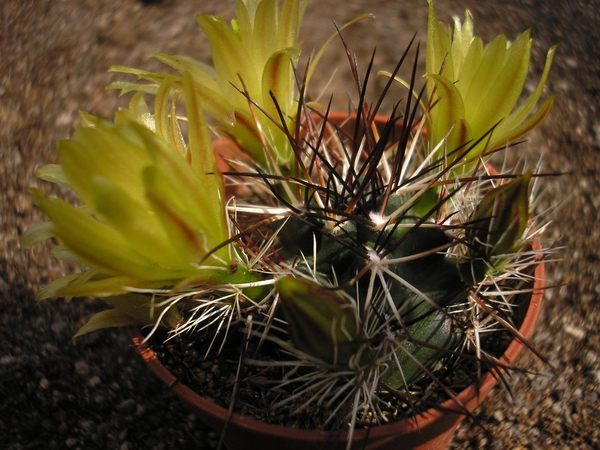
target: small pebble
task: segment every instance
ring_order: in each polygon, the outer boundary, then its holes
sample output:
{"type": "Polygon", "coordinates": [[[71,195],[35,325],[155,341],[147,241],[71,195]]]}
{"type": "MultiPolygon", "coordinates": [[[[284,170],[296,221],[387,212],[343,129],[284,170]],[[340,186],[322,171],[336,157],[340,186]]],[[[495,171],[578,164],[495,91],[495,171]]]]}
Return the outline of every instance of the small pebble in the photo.
{"type": "Polygon", "coordinates": [[[585,357],[588,362],[593,365],[596,365],[598,361],[598,354],[595,352],[591,350],[585,352],[585,357]]]}
{"type": "Polygon", "coordinates": [[[570,324],[565,324],[564,326],[564,330],[566,333],[579,340],[583,340],[584,339],[586,335],[586,331],[580,327],[575,326],[570,324]]]}
{"type": "Polygon", "coordinates": [[[63,321],[59,321],[52,323],[50,326],[51,330],[56,334],[60,334],[64,331],[67,326],[67,323],[63,321]]]}
{"type": "Polygon", "coordinates": [[[135,410],[136,406],[136,401],[133,399],[128,399],[123,401],[117,405],[116,409],[120,411],[127,411],[132,412],[135,410]]]}
{"type": "Polygon", "coordinates": [[[146,408],[142,405],[138,404],[136,410],[135,415],[139,417],[143,416],[146,410],[146,408]]]}
{"type": "Polygon", "coordinates": [[[76,373],[80,375],[86,375],[88,374],[90,370],[89,366],[86,361],[82,360],[76,362],[74,368],[76,373]]]}
{"type": "Polygon", "coordinates": [[[102,383],[101,379],[97,376],[92,376],[88,381],[88,386],[91,387],[95,387],[101,384],[102,383]]]}
{"type": "Polygon", "coordinates": [[[0,357],[0,365],[9,365],[15,362],[16,359],[12,356],[10,355],[7,355],[0,357]]]}

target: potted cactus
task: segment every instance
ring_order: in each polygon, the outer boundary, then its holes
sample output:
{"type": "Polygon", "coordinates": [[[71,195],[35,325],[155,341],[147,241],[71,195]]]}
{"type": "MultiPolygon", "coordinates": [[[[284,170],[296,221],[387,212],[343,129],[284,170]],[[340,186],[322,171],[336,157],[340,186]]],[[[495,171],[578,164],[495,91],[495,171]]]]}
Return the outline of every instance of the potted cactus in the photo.
{"type": "Polygon", "coordinates": [[[117,82],[109,87],[133,93],[128,109],[118,110],[112,122],[82,113],[82,124],[72,138],[59,144],[60,164],[45,166],[37,174],[43,179],[73,188],[83,202],[78,208],[33,189],[33,196],[50,221],[33,226],[23,238],[28,247],[50,237],[58,241],[54,256],[81,264],[82,271],[57,280],[40,291],[39,298],[91,296],[104,297],[112,308],[94,315],[75,337],[106,327],[129,326],[136,344],[157,373],[182,396],[199,391],[187,400],[231,448],[305,448],[308,444],[335,448],[385,448],[401,444],[419,448],[430,431],[443,447],[460,421],[511,365],[520,347],[527,345],[542,297],[544,248],[539,237],[547,219],[536,214],[539,172],[523,164],[494,170],[488,159],[510,148],[549,113],[552,97],[538,105],[555,50],[550,49],[540,81],[531,95],[517,106],[528,73],[531,39],[527,31],[510,43],[503,35],[486,45],[473,34],[473,21],[468,11],[463,25],[456,19],[452,33],[437,19],[431,2],[428,27],[426,87],[417,89],[416,60],[410,81],[396,77],[409,52],[402,54],[394,71],[380,73],[389,83],[373,104],[364,90],[372,71],[372,60],[361,83],[358,64],[350,58],[360,102],[351,114],[338,115],[310,99],[308,84],[323,51],[317,52],[305,71],[298,70],[298,35],[306,1],[244,0],[235,4],[236,19],[229,25],[219,17],[200,15],[197,21],[211,43],[213,67],[185,56],[155,55],[175,71],[161,74],[118,66],[112,70],[137,76],[142,82],[117,82]],[[211,390],[206,380],[206,366],[230,375],[223,389],[211,390]],[[405,99],[391,98],[389,87],[398,81],[407,87],[405,99]],[[433,431],[435,421],[444,423],[445,430],[433,431]],[[217,145],[212,131],[227,139],[217,145]]]}

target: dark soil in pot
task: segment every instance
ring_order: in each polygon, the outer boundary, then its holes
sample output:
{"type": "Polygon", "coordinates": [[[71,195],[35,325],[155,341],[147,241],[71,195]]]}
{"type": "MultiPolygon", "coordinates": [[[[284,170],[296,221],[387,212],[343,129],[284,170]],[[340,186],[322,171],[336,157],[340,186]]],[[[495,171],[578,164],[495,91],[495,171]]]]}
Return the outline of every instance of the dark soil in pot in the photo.
{"type": "MultiPolygon", "coordinates": [[[[193,343],[172,339],[163,345],[166,334],[154,336],[149,342],[163,357],[163,362],[176,361],[168,370],[157,357],[156,353],[142,343],[142,336],[136,327],[129,329],[134,344],[152,372],[157,376],[197,414],[199,418],[219,434],[223,433],[226,445],[233,449],[279,450],[283,448],[290,450],[303,450],[307,448],[346,449],[347,427],[345,423],[337,424],[342,431],[322,431],[278,426],[237,414],[245,406],[239,401],[229,414],[227,410],[235,384],[238,356],[232,357],[239,346],[232,345],[233,351],[217,365],[212,359],[198,364],[195,380],[189,377],[191,367],[202,359],[193,343]],[[186,384],[199,384],[200,391],[208,387],[207,393],[198,395],[186,384]],[[213,394],[217,390],[224,394],[220,399],[213,394]],[[199,383],[200,373],[204,373],[204,383],[199,383]],[[210,401],[201,395],[214,396],[210,401]],[[192,359],[186,361],[185,354],[192,359]]],[[[370,427],[365,424],[357,425],[352,443],[352,449],[395,449],[399,447],[415,449],[442,449],[446,447],[460,421],[480,404],[506,370],[501,368],[497,372],[484,374],[478,380],[459,393],[456,399],[448,400],[440,405],[439,401],[444,397],[434,390],[428,391],[419,407],[419,415],[410,420],[398,420],[382,426],[370,427]],[[436,407],[421,411],[437,402],[436,407]],[[465,404],[467,411],[458,406],[465,404]]],[[[542,304],[544,280],[544,264],[535,266],[535,282],[532,295],[522,294],[514,302],[521,305],[518,311],[516,323],[519,327],[519,332],[527,339],[531,336],[542,304]],[[524,316],[521,326],[518,318],[524,316]]],[[[269,393],[263,372],[262,378],[254,377],[254,382],[248,386],[246,400],[260,398],[260,402],[252,401],[252,413],[261,409],[256,406],[263,405],[262,414],[269,415],[270,410],[263,406],[269,403],[261,396],[269,393]]],[[[468,365],[465,358],[462,372],[455,367],[453,371],[454,377],[446,376],[445,382],[456,387],[457,391],[475,377],[476,370],[473,364],[468,365]],[[472,374],[465,378],[465,373],[472,374]]],[[[501,367],[512,367],[524,346],[519,340],[513,338],[508,348],[501,356],[501,367]]],[[[294,417],[297,426],[316,423],[317,413],[294,417]]],[[[487,343],[498,347],[486,349],[499,355],[507,343],[505,338],[487,343]]],[[[395,398],[390,410],[408,410],[401,399],[395,398]]],[[[245,380],[253,373],[246,368],[240,379],[245,380]]],[[[285,412],[280,410],[278,414],[294,426],[285,412]]],[[[320,417],[326,417],[327,411],[319,411],[320,417]]]]}
{"type": "MultiPolygon", "coordinates": [[[[163,365],[181,382],[208,400],[228,410],[235,394],[234,412],[264,422],[302,429],[348,429],[343,417],[324,425],[336,406],[312,405],[299,412],[294,411],[309,399],[309,393],[286,406],[275,410],[270,406],[292,392],[272,387],[268,380],[281,378],[283,374],[278,367],[259,367],[248,364],[242,364],[240,382],[234,395],[238,368],[240,343],[232,337],[219,356],[214,355],[204,358],[203,343],[190,335],[180,335],[169,338],[165,330],[155,332],[147,344],[156,354],[163,365]]],[[[383,395],[387,402],[387,409],[383,411],[387,420],[394,421],[410,417],[431,407],[440,404],[449,398],[446,392],[428,378],[411,387],[411,405],[405,399],[391,393],[383,395]]],[[[478,379],[477,365],[474,359],[460,358],[435,371],[435,375],[454,393],[458,393],[478,379]]],[[[512,339],[510,332],[503,331],[490,334],[483,343],[483,347],[492,355],[498,357],[506,350],[512,339]]],[[[359,423],[358,427],[367,427],[376,423],[359,423]]]]}

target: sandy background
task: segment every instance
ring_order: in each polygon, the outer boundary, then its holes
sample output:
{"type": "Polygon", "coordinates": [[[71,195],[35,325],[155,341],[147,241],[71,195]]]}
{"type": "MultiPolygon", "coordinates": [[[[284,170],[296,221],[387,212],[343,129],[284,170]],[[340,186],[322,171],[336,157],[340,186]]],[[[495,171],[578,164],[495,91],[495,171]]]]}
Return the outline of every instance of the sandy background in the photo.
{"type": "MultiPolygon", "coordinates": [[[[56,161],[56,141],[73,133],[79,109],[108,118],[122,101],[103,87],[118,77],[106,71],[113,63],[157,70],[161,66],[147,57],[152,52],[183,53],[206,60],[209,56],[206,44],[194,21],[196,13],[229,13],[233,1],[39,0],[2,0],[0,7],[0,302],[0,449],[214,449],[217,437],[207,429],[145,369],[123,330],[102,331],[72,344],[70,338],[90,315],[104,307],[99,300],[49,301],[36,305],[34,292],[69,269],[49,257],[49,247],[41,245],[28,252],[20,248],[19,237],[30,224],[43,220],[25,189],[38,184],[33,171],[44,164],[56,161]]],[[[600,354],[598,300],[600,293],[599,262],[600,230],[597,226],[600,197],[600,120],[597,109],[600,86],[600,2],[596,0],[508,0],[501,2],[465,0],[437,0],[438,16],[445,20],[469,7],[475,16],[477,33],[487,38],[502,32],[512,39],[518,31],[531,27],[535,40],[532,72],[539,77],[547,47],[561,42],[547,91],[558,96],[548,121],[519,149],[534,158],[543,151],[547,170],[570,174],[548,182],[550,201],[564,204],[559,217],[547,229],[547,237],[557,240],[559,261],[550,263],[549,276],[555,288],[546,291],[546,300],[534,342],[558,369],[554,378],[516,375],[511,379],[512,401],[506,390],[497,389],[475,416],[490,432],[489,436],[468,419],[456,435],[452,449],[600,449],[600,354]]],[[[334,31],[332,20],[342,23],[362,12],[375,12],[377,19],[357,26],[345,37],[364,68],[373,49],[377,45],[376,69],[391,69],[411,36],[418,31],[420,39],[425,39],[427,6],[425,0],[323,0],[310,2],[302,34],[308,50],[334,31]]],[[[324,73],[315,80],[316,90],[325,86],[333,68],[340,67],[340,77],[349,74],[338,42],[330,51],[324,73]]],[[[549,370],[528,355],[520,363],[535,370],[549,370]]],[[[339,81],[334,84],[337,106],[347,102],[339,81]]]]}

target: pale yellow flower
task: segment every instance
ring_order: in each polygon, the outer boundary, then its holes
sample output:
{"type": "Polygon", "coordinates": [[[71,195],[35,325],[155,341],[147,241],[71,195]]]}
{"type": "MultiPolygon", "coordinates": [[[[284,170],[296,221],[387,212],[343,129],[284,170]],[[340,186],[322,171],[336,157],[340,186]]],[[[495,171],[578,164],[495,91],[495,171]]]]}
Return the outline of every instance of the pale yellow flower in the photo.
{"type": "Polygon", "coordinates": [[[553,97],[547,98],[534,110],[543,91],[551,67],[556,45],[548,51],[543,72],[535,90],[518,106],[529,71],[532,40],[528,31],[519,34],[513,42],[509,42],[504,35],[499,35],[486,46],[480,38],[474,35],[473,17],[467,9],[463,25],[457,17],[452,32],[436,19],[434,6],[430,0],[428,25],[426,66],[429,96],[433,105],[429,114],[428,132],[431,149],[445,139],[447,143],[441,148],[451,153],[463,146],[465,150],[470,149],[468,156],[473,157],[515,142],[539,124],[548,113],[553,102],[553,97]]]}

